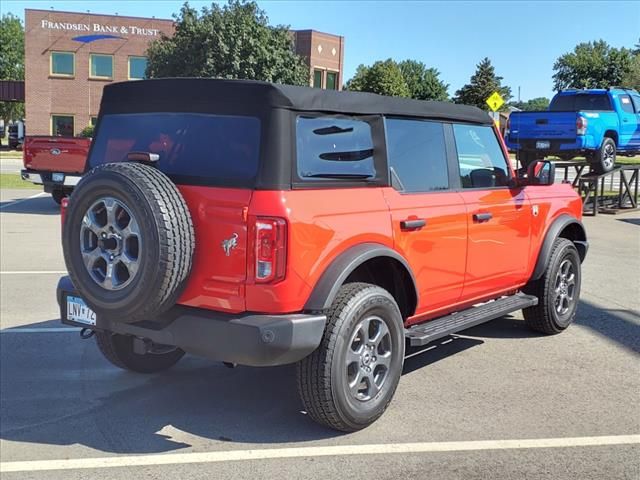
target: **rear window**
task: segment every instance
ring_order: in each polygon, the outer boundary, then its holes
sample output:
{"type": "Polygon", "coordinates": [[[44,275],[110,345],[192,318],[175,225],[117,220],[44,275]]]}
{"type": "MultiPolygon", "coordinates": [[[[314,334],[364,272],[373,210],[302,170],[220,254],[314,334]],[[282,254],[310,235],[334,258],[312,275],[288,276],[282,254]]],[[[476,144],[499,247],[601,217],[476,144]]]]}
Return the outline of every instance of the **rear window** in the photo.
{"type": "Polygon", "coordinates": [[[555,96],[552,101],[549,108],[550,111],[568,111],[572,112],[583,111],[612,111],[613,109],[608,95],[604,93],[600,94],[580,94],[562,95],[555,96]]]}
{"type": "Polygon", "coordinates": [[[362,120],[327,117],[309,117],[299,116],[296,123],[297,172],[300,179],[317,181],[328,180],[362,180],[373,179],[376,175],[374,159],[372,133],[370,124],[362,120]]]}
{"type": "Polygon", "coordinates": [[[258,172],[260,148],[260,119],[253,117],[174,113],[146,113],[142,114],[115,114],[102,116],[89,162],[90,167],[105,163],[126,161],[128,152],[139,151],[159,154],[158,168],[178,182],[227,186],[252,186],[258,172]]]}

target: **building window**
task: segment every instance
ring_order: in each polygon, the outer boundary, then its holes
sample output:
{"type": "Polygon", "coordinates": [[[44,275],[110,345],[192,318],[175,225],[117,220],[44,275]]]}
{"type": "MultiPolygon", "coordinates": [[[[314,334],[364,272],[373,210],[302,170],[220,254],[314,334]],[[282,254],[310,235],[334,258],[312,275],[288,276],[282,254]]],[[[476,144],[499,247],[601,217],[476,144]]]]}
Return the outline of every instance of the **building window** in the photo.
{"type": "Polygon", "coordinates": [[[51,134],[54,136],[61,136],[70,137],[74,136],[74,117],[71,115],[51,115],[51,134]]]}
{"type": "Polygon", "coordinates": [[[63,76],[67,76],[71,77],[75,75],[75,54],[71,52],[51,52],[50,63],[50,71],[51,75],[63,76]]]}
{"type": "Polygon", "coordinates": [[[326,81],[326,89],[331,90],[337,90],[338,88],[338,73],[336,72],[327,72],[326,81]]]}
{"type": "Polygon", "coordinates": [[[91,54],[90,57],[90,78],[113,79],[113,55],[91,54]]]}
{"type": "Polygon", "coordinates": [[[147,58],[145,57],[129,57],[128,76],[129,79],[142,79],[146,78],[147,58]]]}
{"type": "Polygon", "coordinates": [[[316,88],[323,88],[323,70],[318,69],[314,69],[313,74],[313,87],[316,88]]]}
{"type": "Polygon", "coordinates": [[[90,125],[94,127],[96,126],[97,122],[97,116],[91,116],[90,119],[90,125]]]}

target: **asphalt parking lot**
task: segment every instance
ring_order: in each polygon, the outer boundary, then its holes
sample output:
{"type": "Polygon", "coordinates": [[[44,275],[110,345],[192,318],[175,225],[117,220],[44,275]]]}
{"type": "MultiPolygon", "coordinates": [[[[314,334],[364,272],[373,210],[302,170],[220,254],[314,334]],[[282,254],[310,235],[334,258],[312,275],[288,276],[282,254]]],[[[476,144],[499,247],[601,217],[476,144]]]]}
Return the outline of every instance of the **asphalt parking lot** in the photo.
{"type": "Polygon", "coordinates": [[[54,287],[65,269],[60,245],[58,209],[49,196],[33,190],[0,190],[0,471],[3,479],[198,478],[308,478],[567,479],[640,479],[640,212],[584,218],[591,246],[583,271],[582,300],[575,325],[559,336],[546,337],[528,332],[518,314],[466,331],[406,360],[404,374],[392,405],[379,422],[357,434],[341,435],[318,426],[305,416],[296,395],[293,366],[265,369],[229,368],[189,356],[167,373],[143,376],[118,370],[100,356],[93,340],[80,340],[78,330],[63,328],[59,322],[54,287]]]}

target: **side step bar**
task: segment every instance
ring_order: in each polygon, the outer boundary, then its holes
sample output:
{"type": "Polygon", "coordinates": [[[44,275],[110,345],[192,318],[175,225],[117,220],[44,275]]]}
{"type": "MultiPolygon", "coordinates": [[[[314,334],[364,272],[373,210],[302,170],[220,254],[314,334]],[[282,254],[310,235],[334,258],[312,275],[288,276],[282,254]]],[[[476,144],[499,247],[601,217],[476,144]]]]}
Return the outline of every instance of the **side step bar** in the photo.
{"type": "Polygon", "coordinates": [[[511,296],[503,297],[493,301],[439,318],[405,329],[405,336],[410,342],[410,346],[422,346],[444,337],[495,319],[510,313],[529,307],[537,305],[539,301],[537,297],[520,293],[511,296]]]}

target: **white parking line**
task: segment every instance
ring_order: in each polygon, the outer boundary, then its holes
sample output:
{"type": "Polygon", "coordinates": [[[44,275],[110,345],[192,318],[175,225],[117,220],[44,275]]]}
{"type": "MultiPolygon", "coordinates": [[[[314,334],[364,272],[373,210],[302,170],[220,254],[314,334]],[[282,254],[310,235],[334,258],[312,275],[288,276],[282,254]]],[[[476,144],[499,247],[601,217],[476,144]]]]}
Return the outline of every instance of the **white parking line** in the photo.
{"type": "Polygon", "coordinates": [[[21,203],[25,201],[45,195],[47,195],[47,193],[43,192],[36,194],[29,197],[17,200],[14,201],[5,205],[0,206],[0,211],[5,208],[21,203]]]}
{"type": "Polygon", "coordinates": [[[13,334],[36,333],[62,333],[77,332],[82,329],[78,327],[52,327],[30,328],[25,327],[25,328],[18,327],[14,328],[9,327],[5,329],[0,330],[0,334],[13,334]]]}
{"type": "Polygon", "coordinates": [[[554,448],[640,444],[640,435],[619,435],[613,436],[509,440],[441,442],[390,444],[356,445],[261,449],[182,453],[127,456],[116,456],[97,458],[85,458],[58,460],[25,461],[5,462],[0,463],[0,473],[84,469],[99,469],[119,467],[132,467],[239,461],[248,461],[268,459],[282,459],[306,457],[342,456],[353,455],[372,455],[449,452],[518,449],[554,448]]]}
{"type": "Polygon", "coordinates": [[[36,270],[32,271],[0,271],[0,275],[29,275],[50,274],[67,274],[67,271],[61,271],[36,270]]]}

